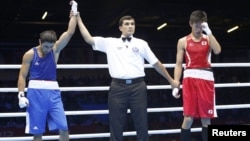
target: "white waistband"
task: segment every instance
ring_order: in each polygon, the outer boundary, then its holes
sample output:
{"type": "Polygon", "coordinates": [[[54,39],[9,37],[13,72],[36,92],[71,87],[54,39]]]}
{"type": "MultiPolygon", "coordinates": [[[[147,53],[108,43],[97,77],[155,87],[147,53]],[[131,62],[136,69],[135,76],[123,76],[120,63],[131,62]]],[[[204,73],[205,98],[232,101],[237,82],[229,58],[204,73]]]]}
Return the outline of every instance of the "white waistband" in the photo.
{"type": "Polygon", "coordinates": [[[214,81],[214,78],[213,73],[214,72],[205,70],[197,69],[186,69],[185,71],[184,69],[184,74],[183,78],[191,77],[192,78],[198,78],[206,80],[214,81]]]}
{"type": "Polygon", "coordinates": [[[57,81],[53,81],[39,80],[30,80],[28,86],[28,88],[44,89],[59,89],[59,86],[57,81]]]}

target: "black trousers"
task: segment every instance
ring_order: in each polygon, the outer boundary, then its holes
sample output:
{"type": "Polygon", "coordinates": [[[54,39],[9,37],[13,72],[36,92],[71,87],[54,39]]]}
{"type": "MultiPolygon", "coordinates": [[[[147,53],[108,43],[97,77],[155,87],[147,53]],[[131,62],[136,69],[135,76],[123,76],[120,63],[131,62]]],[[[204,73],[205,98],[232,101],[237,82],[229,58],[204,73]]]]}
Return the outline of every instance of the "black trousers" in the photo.
{"type": "Polygon", "coordinates": [[[129,81],[131,80],[125,81],[126,80],[113,79],[111,83],[109,92],[108,97],[109,119],[110,126],[111,140],[112,141],[122,141],[123,139],[123,134],[124,128],[126,123],[127,111],[129,108],[131,110],[131,114],[136,132],[137,136],[137,141],[148,141],[148,131],[147,110],[147,90],[146,85],[143,78],[142,78],[135,81],[129,81]]]}

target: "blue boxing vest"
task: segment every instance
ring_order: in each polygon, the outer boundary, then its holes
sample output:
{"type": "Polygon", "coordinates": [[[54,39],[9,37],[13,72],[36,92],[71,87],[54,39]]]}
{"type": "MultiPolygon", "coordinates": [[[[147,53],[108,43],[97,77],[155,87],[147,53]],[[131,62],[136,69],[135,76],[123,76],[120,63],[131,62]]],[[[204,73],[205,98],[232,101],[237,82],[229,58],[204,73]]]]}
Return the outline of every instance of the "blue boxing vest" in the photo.
{"type": "Polygon", "coordinates": [[[43,58],[39,57],[38,52],[36,47],[33,48],[34,53],[33,60],[32,60],[29,72],[30,74],[29,80],[43,80],[56,81],[56,65],[53,50],[52,50],[45,56],[43,58]]]}

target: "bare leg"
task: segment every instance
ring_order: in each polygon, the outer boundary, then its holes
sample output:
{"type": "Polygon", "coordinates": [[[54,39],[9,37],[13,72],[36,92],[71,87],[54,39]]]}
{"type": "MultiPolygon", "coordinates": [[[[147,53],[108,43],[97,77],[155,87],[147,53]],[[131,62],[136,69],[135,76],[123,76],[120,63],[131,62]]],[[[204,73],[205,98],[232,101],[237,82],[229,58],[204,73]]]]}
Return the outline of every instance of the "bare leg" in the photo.
{"type": "Polygon", "coordinates": [[[181,141],[191,141],[191,133],[190,129],[193,122],[193,117],[185,116],[184,115],[184,119],[182,124],[181,133],[181,141]]]}
{"type": "Polygon", "coordinates": [[[211,120],[208,118],[203,118],[201,119],[202,127],[202,141],[208,141],[208,125],[212,124],[211,123],[211,120]]]}
{"type": "Polygon", "coordinates": [[[67,130],[66,131],[60,130],[60,141],[69,141],[69,134],[67,130]]]}
{"type": "Polygon", "coordinates": [[[193,117],[188,116],[184,116],[184,119],[182,124],[182,128],[185,129],[190,129],[193,122],[193,117]]]}
{"type": "Polygon", "coordinates": [[[202,127],[209,127],[207,126],[211,124],[211,122],[210,118],[201,118],[202,127]]]}
{"type": "Polygon", "coordinates": [[[42,135],[40,134],[38,135],[34,135],[33,140],[34,141],[42,141],[42,135]]]}

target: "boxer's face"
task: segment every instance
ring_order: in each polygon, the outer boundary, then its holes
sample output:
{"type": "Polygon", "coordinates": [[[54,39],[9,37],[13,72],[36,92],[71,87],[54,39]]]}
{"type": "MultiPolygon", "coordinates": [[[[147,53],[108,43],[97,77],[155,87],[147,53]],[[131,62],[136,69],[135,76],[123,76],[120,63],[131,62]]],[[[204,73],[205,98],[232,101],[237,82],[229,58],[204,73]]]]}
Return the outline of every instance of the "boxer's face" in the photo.
{"type": "Polygon", "coordinates": [[[191,28],[192,30],[192,34],[196,36],[198,36],[202,35],[203,30],[202,29],[201,22],[196,22],[198,23],[190,23],[191,28]]]}
{"type": "Polygon", "coordinates": [[[55,43],[48,42],[45,42],[41,43],[42,52],[45,54],[48,54],[52,49],[55,43]]]}

